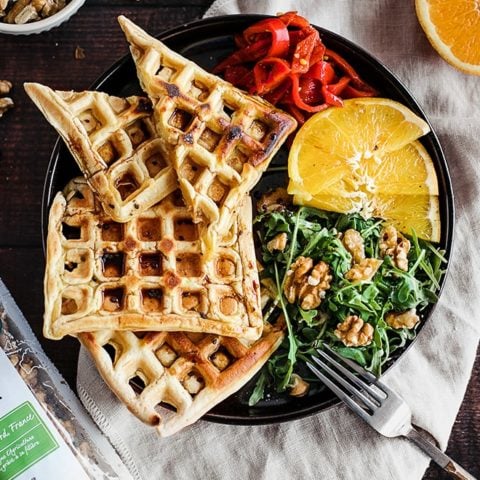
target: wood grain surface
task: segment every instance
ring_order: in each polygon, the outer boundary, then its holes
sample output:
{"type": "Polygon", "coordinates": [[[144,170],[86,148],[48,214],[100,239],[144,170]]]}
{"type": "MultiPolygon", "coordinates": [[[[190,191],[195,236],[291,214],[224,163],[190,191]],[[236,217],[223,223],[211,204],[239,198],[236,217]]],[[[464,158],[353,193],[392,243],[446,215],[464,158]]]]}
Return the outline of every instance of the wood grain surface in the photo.
{"type": "MultiPolygon", "coordinates": [[[[116,60],[127,53],[127,47],[115,18],[120,14],[125,14],[151,32],[155,33],[201,17],[211,2],[206,0],[193,0],[180,2],[147,0],[143,1],[87,1],[79,12],[61,27],[39,35],[21,36],[0,35],[0,79],[11,80],[15,86],[11,94],[16,106],[0,119],[0,276],[5,282],[39,338],[46,351],[70,385],[75,388],[76,366],[78,347],[76,340],[70,339],[55,342],[43,339],[41,333],[43,306],[43,294],[42,287],[44,262],[41,239],[41,203],[43,184],[50,153],[57,136],[26,96],[22,87],[24,81],[38,81],[58,89],[84,90],[116,60]],[[85,50],[85,58],[77,61],[74,54],[77,46],[85,50]]],[[[480,357],[477,353],[477,359],[466,395],[453,429],[447,452],[474,475],[480,476],[480,377],[480,357]]],[[[429,480],[449,478],[440,469],[431,465],[424,478],[429,480]]],[[[409,480],[407,471],[404,479],[409,480]]]]}

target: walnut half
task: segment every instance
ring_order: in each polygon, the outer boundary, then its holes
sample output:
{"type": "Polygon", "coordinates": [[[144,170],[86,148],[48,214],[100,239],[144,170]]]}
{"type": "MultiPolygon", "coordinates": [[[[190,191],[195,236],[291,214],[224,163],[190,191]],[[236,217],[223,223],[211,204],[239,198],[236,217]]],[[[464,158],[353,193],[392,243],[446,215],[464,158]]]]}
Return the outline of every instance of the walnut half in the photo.
{"type": "Polygon", "coordinates": [[[344,321],[338,324],[337,328],[334,332],[335,336],[341,340],[345,346],[350,347],[366,346],[370,344],[373,338],[374,329],[371,324],[365,323],[358,315],[351,315],[346,317],[344,321]]]}
{"type": "Polygon", "coordinates": [[[301,397],[305,396],[308,392],[310,387],[309,383],[302,379],[299,375],[294,373],[292,376],[293,383],[292,384],[289,391],[289,395],[296,397],[301,397]]]}
{"type": "Polygon", "coordinates": [[[5,16],[6,15],[6,11],[9,3],[9,0],[0,0],[0,18],[5,16]]]}
{"type": "Polygon", "coordinates": [[[10,81],[6,80],[0,80],[0,95],[6,95],[9,93],[12,88],[12,84],[10,81]]]}
{"type": "Polygon", "coordinates": [[[367,281],[371,280],[378,270],[381,264],[382,264],[382,260],[377,259],[373,258],[367,258],[362,260],[358,264],[354,264],[350,270],[345,274],[345,278],[351,281],[367,281]]]}
{"type": "Polygon", "coordinates": [[[393,262],[400,270],[408,271],[408,253],[411,246],[410,241],[401,234],[393,225],[389,225],[382,230],[380,238],[380,253],[382,257],[388,256],[392,257],[393,262]]]}
{"type": "Polygon", "coordinates": [[[357,264],[361,262],[365,258],[364,243],[361,233],[354,229],[347,229],[343,234],[342,238],[342,242],[346,250],[351,254],[353,259],[353,263],[357,264]]]}
{"type": "Polygon", "coordinates": [[[404,328],[410,329],[414,328],[416,324],[420,321],[420,319],[416,312],[415,307],[404,312],[390,312],[386,314],[385,319],[386,323],[391,327],[395,329],[399,329],[404,328]]]}
{"type": "Polygon", "coordinates": [[[288,238],[287,233],[283,232],[278,234],[271,240],[267,243],[267,250],[272,253],[274,251],[278,251],[283,252],[287,244],[287,242],[288,238]]]}
{"type": "Polygon", "coordinates": [[[0,98],[0,118],[2,117],[5,112],[14,106],[13,100],[12,99],[8,97],[3,97],[5,98],[0,98]]]}
{"type": "Polygon", "coordinates": [[[310,310],[318,307],[325,296],[326,291],[330,288],[330,283],[333,277],[330,273],[330,269],[327,263],[320,261],[314,266],[312,258],[300,256],[291,266],[289,272],[288,270],[284,288],[284,293],[289,303],[299,302],[302,309],[306,310],[310,310]]]}

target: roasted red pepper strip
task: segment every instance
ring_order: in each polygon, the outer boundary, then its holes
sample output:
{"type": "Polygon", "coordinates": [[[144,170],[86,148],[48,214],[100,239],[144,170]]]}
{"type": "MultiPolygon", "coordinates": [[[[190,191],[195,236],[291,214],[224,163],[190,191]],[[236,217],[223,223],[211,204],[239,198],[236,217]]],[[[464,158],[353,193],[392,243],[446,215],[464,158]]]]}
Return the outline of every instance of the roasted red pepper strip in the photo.
{"type": "Polygon", "coordinates": [[[245,40],[242,33],[238,33],[234,35],[234,40],[236,47],[240,49],[245,48],[248,44],[245,40]]]}
{"type": "Polygon", "coordinates": [[[305,75],[305,76],[318,79],[323,85],[330,84],[334,81],[336,76],[335,71],[332,65],[328,62],[324,61],[320,61],[310,67],[309,71],[305,75]]]}
{"type": "Polygon", "coordinates": [[[275,18],[264,19],[249,27],[241,34],[234,35],[238,50],[218,65],[213,72],[223,72],[225,78],[232,83],[254,94],[259,94],[275,105],[280,105],[293,115],[300,124],[316,112],[323,110],[331,106],[341,106],[343,98],[372,96],[378,93],[362,80],[353,67],[340,55],[325,47],[317,30],[304,18],[294,12],[288,12],[275,18]]]}
{"type": "Polygon", "coordinates": [[[265,57],[270,45],[270,39],[261,39],[254,43],[249,45],[242,49],[235,52],[221,62],[213,69],[213,73],[223,72],[228,66],[233,65],[255,61],[265,57]]]}
{"type": "Polygon", "coordinates": [[[306,31],[302,30],[292,30],[294,31],[289,31],[290,43],[291,50],[294,51],[295,48],[299,41],[303,40],[308,34],[306,31]]]}
{"type": "Polygon", "coordinates": [[[327,48],[325,54],[329,59],[332,59],[338,67],[354,80],[360,80],[359,76],[355,70],[345,59],[335,52],[327,48]]]}
{"type": "Polygon", "coordinates": [[[360,90],[355,88],[351,85],[347,85],[343,90],[342,92],[342,96],[346,99],[350,98],[367,97],[372,97],[376,95],[377,95],[377,91],[372,88],[368,86],[368,90],[360,90]]]}
{"type": "Polygon", "coordinates": [[[288,88],[289,90],[291,83],[289,75],[280,85],[273,90],[263,96],[265,99],[274,105],[276,105],[282,101],[287,94],[288,88]]]}
{"type": "Polygon", "coordinates": [[[310,105],[315,105],[320,103],[324,101],[324,96],[322,93],[322,86],[321,82],[317,79],[303,75],[299,77],[299,95],[302,101],[310,105]]]}
{"type": "Polygon", "coordinates": [[[322,89],[321,89],[324,100],[328,105],[340,107],[343,106],[343,102],[342,102],[341,98],[340,98],[332,93],[328,90],[328,86],[322,86],[322,89]]]}
{"type": "Polygon", "coordinates": [[[243,87],[245,86],[244,78],[250,74],[251,74],[251,70],[243,65],[231,65],[226,68],[224,72],[224,76],[225,80],[238,86],[243,87]]]}
{"type": "Polygon", "coordinates": [[[307,117],[305,114],[305,112],[298,108],[294,105],[293,101],[289,100],[291,101],[286,101],[285,103],[281,104],[283,108],[291,114],[295,119],[298,123],[300,125],[301,125],[306,122],[305,121],[307,117]]]}
{"type": "Polygon", "coordinates": [[[315,45],[311,55],[310,58],[310,65],[314,65],[323,60],[325,54],[326,48],[322,41],[321,40],[318,36],[318,40],[315,45]]]}
{"type": "Polygon", "coordinates": [[[316,105],[309,105],[303,101],[300,95],[300,88],[299,79],[298,75],[291,74],[290,78],[291,78],[292,82],[291,89],[291,96],[294,103],[298,108],[307,112],[311,113],[320,111],[328,108],[328,104],[324,103],[316,105]]]}
{"type": "Polygon", "coordinates": [[[253,70],[255,81],[255,93],[261,95],[270,92],[282,83],[287,78],[291,71],[289,63],[285,60],[274,57],[268,57],[256,63],[253,70]]]}
{"type": "Polygon", "coordinates": [[[270,34],[271,39],[271,44],[267,54],[268,57],[282,57],[288,52],[290,41],[289,33],[285,24],[277,18],[270,18],[259,21],[245,30],[243,34],[246,41],[250,44],[256,39],[258,34],[262,34],[266,33],[270,34]]]}
{"type": "Polygon", "coordinates": [[[333,60],[338,67],[352,79],[352,84],[358,89],[364,90],[367,92],[372,94],[366,96],[372,96],[376,94],[375,90],[363,81],[355,70],[343,57],[327,48],[325,53],[327,57],[333,60]]]}
{"type": "Polygon", "coordinates": [[[297,44],[295,51],[293,55],[292,64],[292,73],[299,74],[305,73],[309,70],[310,64],[310,58],[313,50],[316,44],[319,39],[319,33],[315,30],[297,44]]]}
{"type": "Polygon", "coordinates": [[[345,88],[349,83],[351,79],[347,76],[343,76],[339,81],[335,83],[331,83],[326,85],[326,89],[331,93],[338,96],[342,93],[345,88]]]}
{"type": "Polygon", "coordinates": [[[279,16],[278,19],[282,21],[286,26],[295,27],[302,29],[307,29],[312,28],[309,22],[303,16],[299,16],[296,12],[292,11],[286,13],[279,16]]]}

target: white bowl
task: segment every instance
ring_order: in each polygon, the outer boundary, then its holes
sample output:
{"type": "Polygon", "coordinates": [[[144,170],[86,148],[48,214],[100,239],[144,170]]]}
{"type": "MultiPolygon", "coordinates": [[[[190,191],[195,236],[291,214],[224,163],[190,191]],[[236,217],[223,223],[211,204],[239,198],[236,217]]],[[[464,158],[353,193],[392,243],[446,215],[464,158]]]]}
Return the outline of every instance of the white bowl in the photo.
{"type": "Polygon", "coordinates": [[[29,23],[23,24],[8,24],[0,21],[0,33],[19,35],[37,34],[41,32],[47,31],[58,26],[67,20],[78,11],[85,1],[86,0],[71,0],[65,7],[55,14],[49,17],[29,23]]]}

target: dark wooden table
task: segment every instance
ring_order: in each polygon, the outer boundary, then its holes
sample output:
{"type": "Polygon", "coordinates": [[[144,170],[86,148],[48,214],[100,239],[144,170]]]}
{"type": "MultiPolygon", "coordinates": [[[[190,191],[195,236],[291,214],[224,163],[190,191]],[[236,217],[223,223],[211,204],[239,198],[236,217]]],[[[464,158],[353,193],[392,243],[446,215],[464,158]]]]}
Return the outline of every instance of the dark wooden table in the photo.
{"type": "MultiPolygon", "coordinates": [[[[116,1],[87,0],[86,4],[69,22],[54,30],[40,35],[22,36],[0,35],[0,79],[8,79],[14,83],[12,95],[16,106],[0,120],[0,274],[29,321],[47,353],[73,388],[75,384],[78,344],[76,340],[67,338],[59,342],[43,339],[41,333],[43,302],[42,284],[44,265],[40,224],[42,189],[50,153],[57,136],[26,96],[22,87],[24,81],[37,81],[58,89],[84,90],[117,59],[127,53],[127,47],[115,18],[123,13],[153,33],[202,17],[211,0],[191,0],[180,2],[182,6],[168,0],[116,1]],[[77,61],[74,54],[77,45],[85,50],[85,58],[77,61]]],[[[476,476],[480,476],[480,377],[480,356],[477,356],[474,372],[451,436],[448,453],[476,476]]],[[[434,466],[430,466],[424,479],[449,478],[434,466]]]]}

